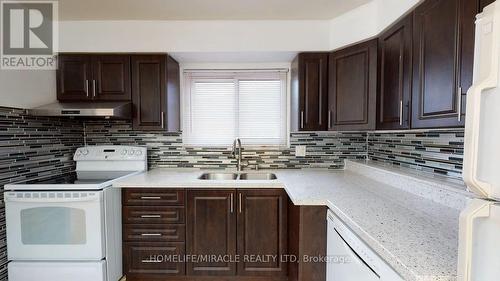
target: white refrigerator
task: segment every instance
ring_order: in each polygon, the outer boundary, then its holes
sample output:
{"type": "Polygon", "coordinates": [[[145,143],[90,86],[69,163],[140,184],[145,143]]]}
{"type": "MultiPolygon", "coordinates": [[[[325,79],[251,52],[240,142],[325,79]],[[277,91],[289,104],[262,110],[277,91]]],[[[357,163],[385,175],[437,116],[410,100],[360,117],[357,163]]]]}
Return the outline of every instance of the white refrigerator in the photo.
{"type": "Polygon", "coordinates": [[[476,25],[473,86],[469,90],[467,96],[467,112],[464,143],[465,147],[463,177],[470,191],[474,192],[477,198],[470,201],[467,207],[460,215],[459,246],[458,277],[459,281],[500,281],[500,0],[498,0],[486,8],[477,18],[476,25]]]}

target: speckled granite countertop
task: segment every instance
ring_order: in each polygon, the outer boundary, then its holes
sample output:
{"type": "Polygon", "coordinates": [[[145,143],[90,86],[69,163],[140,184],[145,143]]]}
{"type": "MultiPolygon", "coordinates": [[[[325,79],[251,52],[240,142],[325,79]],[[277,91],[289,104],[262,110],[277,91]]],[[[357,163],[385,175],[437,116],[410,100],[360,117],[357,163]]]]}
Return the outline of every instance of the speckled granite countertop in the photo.
{"type": "Polygon", "coordinates": [[[205,171],[190,169],[156,169],[115,182],[113,187],[180,188],[284,188],[295,205],[326,205],[377,253],[406,280],[428,281],[456,280],[456,274],[458,246],[458,220],[460,211],[464,208],[470,193],[466,192],[463,183],[437,176],[431,177],[416,172],[385,166],[367,161],[360,162],[346,161],[346,170],[305,169],[301,170],[281,170],[265,171],[275,173],[279,180],[267,181],[227,181],[199,180],[198,177],[205,171]]]}

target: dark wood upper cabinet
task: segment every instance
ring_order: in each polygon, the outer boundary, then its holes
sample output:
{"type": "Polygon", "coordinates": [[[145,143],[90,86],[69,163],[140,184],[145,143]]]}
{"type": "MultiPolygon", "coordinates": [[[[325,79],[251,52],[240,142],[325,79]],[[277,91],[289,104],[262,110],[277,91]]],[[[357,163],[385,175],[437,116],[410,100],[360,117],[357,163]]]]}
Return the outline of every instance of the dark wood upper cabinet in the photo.
{"type": "Polygon", "coordinates": [[[465,122],[465,95],[472,82],[472,68],[474,36],[474,16],[478,8],[478,2],[466,0],[427,0],[415,9],[414,13],[413,81],[412,104],[412,128],[423,128],[456,127],[463,126],[465,122]]]}
{"type": "MultiPolygon", "coordinates": [[[[238,210],[237,221],[238,225],[237,229],[238,233],[238,254],[241,256],[267,256],[281,257],[287,253],[287,212],[288,200],[285,191],[281,189],[276,189],[244,190],[240,189],[238,192],[238,210]]],[[[285,277],[287,274],[287,263],[282,262],[279,258],[275,260],[271,259],[267,260],[249,261],[241,260],[238,264],[238,269],[237,271],[239,276],[266,276],[285,277]]]]}
{"type": "MultiPolygon", "coordinates": [[[[237,251],[236,246],[236,190],[192,190],[187,192],[187,255],[215,255],[235,257],[237,251]]],[[[232,262],[204,261],[197,262],[191,261],[186,263],[188,275],[205,276],[231,276],[236,274],[236,263],[232,262]]]]}
{"type": "Polygon", "coordinates": [[[412,50],[412,15],[409,15],[393,25],[379,37],[379,91],[377,105],[377,129],[404,129],[409,128],[409,108],[411,96],[412,50]]]}
{"type": "Polygon", "coordinates": [[[59,54],[59,68],[57,72],[57,96],[59,101],[88,101],[92,100],[101,101],[131,101],[130,80],[130,56],[126,55],[104,55],[82,54],[59,54]]]}
{"type": "Polygon", "coordinates": [[[377,68],[377,40],[374,39],[331,53],[329,59],[329,114],[331,115],[330,130],[370,130],[375,129],[376,119],[377,68]]]}
{"type": "Polygon", "coordinates": [[[137,130],[157,130],[178,131],[180,126],[179,105],[180,94],[179,91],[179,65],[174,59],[167,55],[135,55],[131,57],[133,114],[133,128],[137,130]]]}
{"type": "Polygon", "coordinates": [[[92,79],[92,75],[91,56],[87,55],[76,54],[74,55],[59,55],[58,59],[57,82],[57,98],[61,101],[83,101],[92,99],[91,85],[92,79]]]}
{"type": "Polygon", "coordinates": [[[92,85],[92,92],[94,95],[94,99],[98,100],[121,101],[131,101],[130,63],[130,55],[96,55],[92,57],[93,76],[92,85]]]}
{"type": "Polygon", "coordinates": [[[301,53],[292,61],[291,74],[292,85],[291,88],[291,131],[319,131],[327,129],[328,118],[327,114],[328,98],[328,53],[301,53]]]}

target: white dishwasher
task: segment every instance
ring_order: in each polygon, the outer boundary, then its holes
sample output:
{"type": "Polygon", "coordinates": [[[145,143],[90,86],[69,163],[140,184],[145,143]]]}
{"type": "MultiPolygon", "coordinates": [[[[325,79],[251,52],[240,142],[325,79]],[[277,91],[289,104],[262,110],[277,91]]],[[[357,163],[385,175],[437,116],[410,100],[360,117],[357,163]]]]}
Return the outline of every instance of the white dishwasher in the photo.
{"type": "Polygon", "coordinates": [[[404,281],[401,277],[375,253],[348,228],[341,221],[334,213],[329,210],[327,214],[328,227],[327,248],[327,253],[329,260],[327,264],[327,281],[404,281]]]}

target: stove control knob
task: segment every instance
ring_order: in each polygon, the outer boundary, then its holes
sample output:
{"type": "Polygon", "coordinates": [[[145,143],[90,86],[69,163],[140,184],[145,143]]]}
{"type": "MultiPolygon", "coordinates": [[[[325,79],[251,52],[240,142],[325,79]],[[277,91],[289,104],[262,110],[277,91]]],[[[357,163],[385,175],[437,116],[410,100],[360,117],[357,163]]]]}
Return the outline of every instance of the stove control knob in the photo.
{"type": "Polygon", "coordinates": [[[88,155],[89,153],[88,149],[82,149],[81,152],[83,155],[88,155]]]}
{"type": "Polygon", "coordinates": [[[121,151],[121,155],[126,155],[127,154],[127,150],[125,149],[124,149],[121,151]]]}
{"type": "Polygon", "coordinates": [[[140,150],[138,150],[134,153],[139,156],[142,155],[142,151],[140,150]]]}
{"type": "Polygon", "coordinates": [[[129,153],[129,155],[133,155],[134,151],[132,150],[130,150],[129,153]]]}

